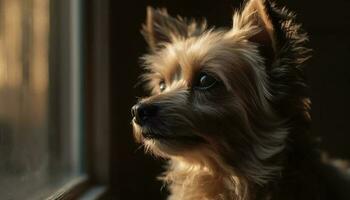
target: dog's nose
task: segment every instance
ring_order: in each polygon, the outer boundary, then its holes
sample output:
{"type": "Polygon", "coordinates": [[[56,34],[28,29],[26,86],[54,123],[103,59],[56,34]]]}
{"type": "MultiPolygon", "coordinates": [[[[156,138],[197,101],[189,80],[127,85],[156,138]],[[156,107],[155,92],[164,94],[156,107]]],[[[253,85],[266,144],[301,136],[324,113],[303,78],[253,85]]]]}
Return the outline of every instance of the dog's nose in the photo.
{"type": "Polygon", "coordinates": [[[142,125],[146,123],[149,120],[155,117],[158,111],[158,107],[156,105],[148,104],[144,104],[140,103],[135,105],[134,105],[131,110],[132,117],[134,117],[137,124],[142,125]]]}

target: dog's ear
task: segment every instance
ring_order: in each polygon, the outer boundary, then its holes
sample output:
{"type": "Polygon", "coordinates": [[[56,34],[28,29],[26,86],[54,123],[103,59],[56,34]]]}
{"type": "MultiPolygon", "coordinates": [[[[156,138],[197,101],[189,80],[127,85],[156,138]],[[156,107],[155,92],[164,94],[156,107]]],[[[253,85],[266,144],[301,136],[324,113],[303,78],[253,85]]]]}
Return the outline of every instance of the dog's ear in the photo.
{"type": "Polygon", "coordinates": [[[183,37],[187,37],[188,33],[188,27],[186,23],[182,20],[175,18],[171,16],[167,13],[166,9],[154,9],[151,7],[147,7],[147,16],[145,24],[142,27],[141,33],[142,33],[151,50],[156,50],[164,44],[172,41],[176,38],[183,37]]]}
{"type": "Polygon", "coordinates": [[[275,29],[274,24],[272,20],[272,16],[270,15],[270,11],[272,8],[270,4],[269,0],[248,0],[245,5],[241,13],[234,16],[233,21],[233,29],[251,29],[250,34],[246,34],[248,38],[247,39],[252,42],[259,44],[259,49],[261,53],[266,59],[267,61],[271,61],[274,57],[276,53],[277,49],[275,35],[275,29]],[[252,29],[253,26],[256,29],[252,29]]]}

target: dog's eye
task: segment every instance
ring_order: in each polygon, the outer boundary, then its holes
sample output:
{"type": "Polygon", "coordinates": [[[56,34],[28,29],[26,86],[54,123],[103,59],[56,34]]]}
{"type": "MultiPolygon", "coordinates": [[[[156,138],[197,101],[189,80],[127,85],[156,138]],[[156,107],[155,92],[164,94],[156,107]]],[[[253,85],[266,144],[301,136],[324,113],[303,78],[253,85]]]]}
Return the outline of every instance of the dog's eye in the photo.
{"type": "Polygon", "coordinates": [[[212,76],[206,73],[203,72],[199,74],[196,84],[193,86],[197,89],[206,90],[212,87],[217,83],[217,79],[216,79],[212,76]]]}
{"type": "Polygon", "coordinates": [[[161,81],[159,84],[159,88],[162,93],[166,88],[166,85],[164,81],[161,81]]]}

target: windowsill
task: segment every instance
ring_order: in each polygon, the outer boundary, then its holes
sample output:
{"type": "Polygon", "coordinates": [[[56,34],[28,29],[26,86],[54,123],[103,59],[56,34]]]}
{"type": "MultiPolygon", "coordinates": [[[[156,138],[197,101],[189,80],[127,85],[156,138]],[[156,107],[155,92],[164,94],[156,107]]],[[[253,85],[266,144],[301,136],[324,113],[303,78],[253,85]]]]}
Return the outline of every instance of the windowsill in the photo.
{"type": "Polygon", "coordinates": [[[97,185],[95,186],[90,188],[79,197],[80,200],[98,200],[104,198],[107,193],[108,189],[107,186],[103,185],[97,185]]]}
{"type": "Polygon", "coordinates": [[[52,195],[45,200],[71,200],[79,198],[79,199],[86,200],[95,200],[103,198],[107,191],[107,186],[103,185],[91,185],[87,176],[84,176],[86,175],[75,178],[67,183],[60,189],[52,195]]]}

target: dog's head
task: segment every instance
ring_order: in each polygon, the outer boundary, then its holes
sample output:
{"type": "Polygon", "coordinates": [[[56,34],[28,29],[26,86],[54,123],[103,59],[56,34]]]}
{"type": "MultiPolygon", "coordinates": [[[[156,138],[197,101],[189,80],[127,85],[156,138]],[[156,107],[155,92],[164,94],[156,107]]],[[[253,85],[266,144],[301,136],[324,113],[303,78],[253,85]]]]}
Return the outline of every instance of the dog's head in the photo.
{"type": "Polygon", "coordinates": [[[288,125],[288,120],[298,114],[303,103],[304,85],[299,67],[305,57],[306,50],[302,45],[307,39],[294,22],[291,14],[284,10],[278,9],[267,1],[259,0],[249,0],[241,11],[234,13],[232,27],[227,30],[208,28],[206,23],[172,17],[164,10],[147,9],[147,20],[142,30],[151,52],[143,57],[147,71],[143,76],[151,95],[142,99],[132,108],[134,133],[136,140],[143,143],[147,150],[159,156],[181,159],[194,164],[215,166],[219,162],[231,167],[258,182],[264,180],[275,171],[277,167],[266,164],[273,157],[280,153],[285,148],[288,125]]]}

